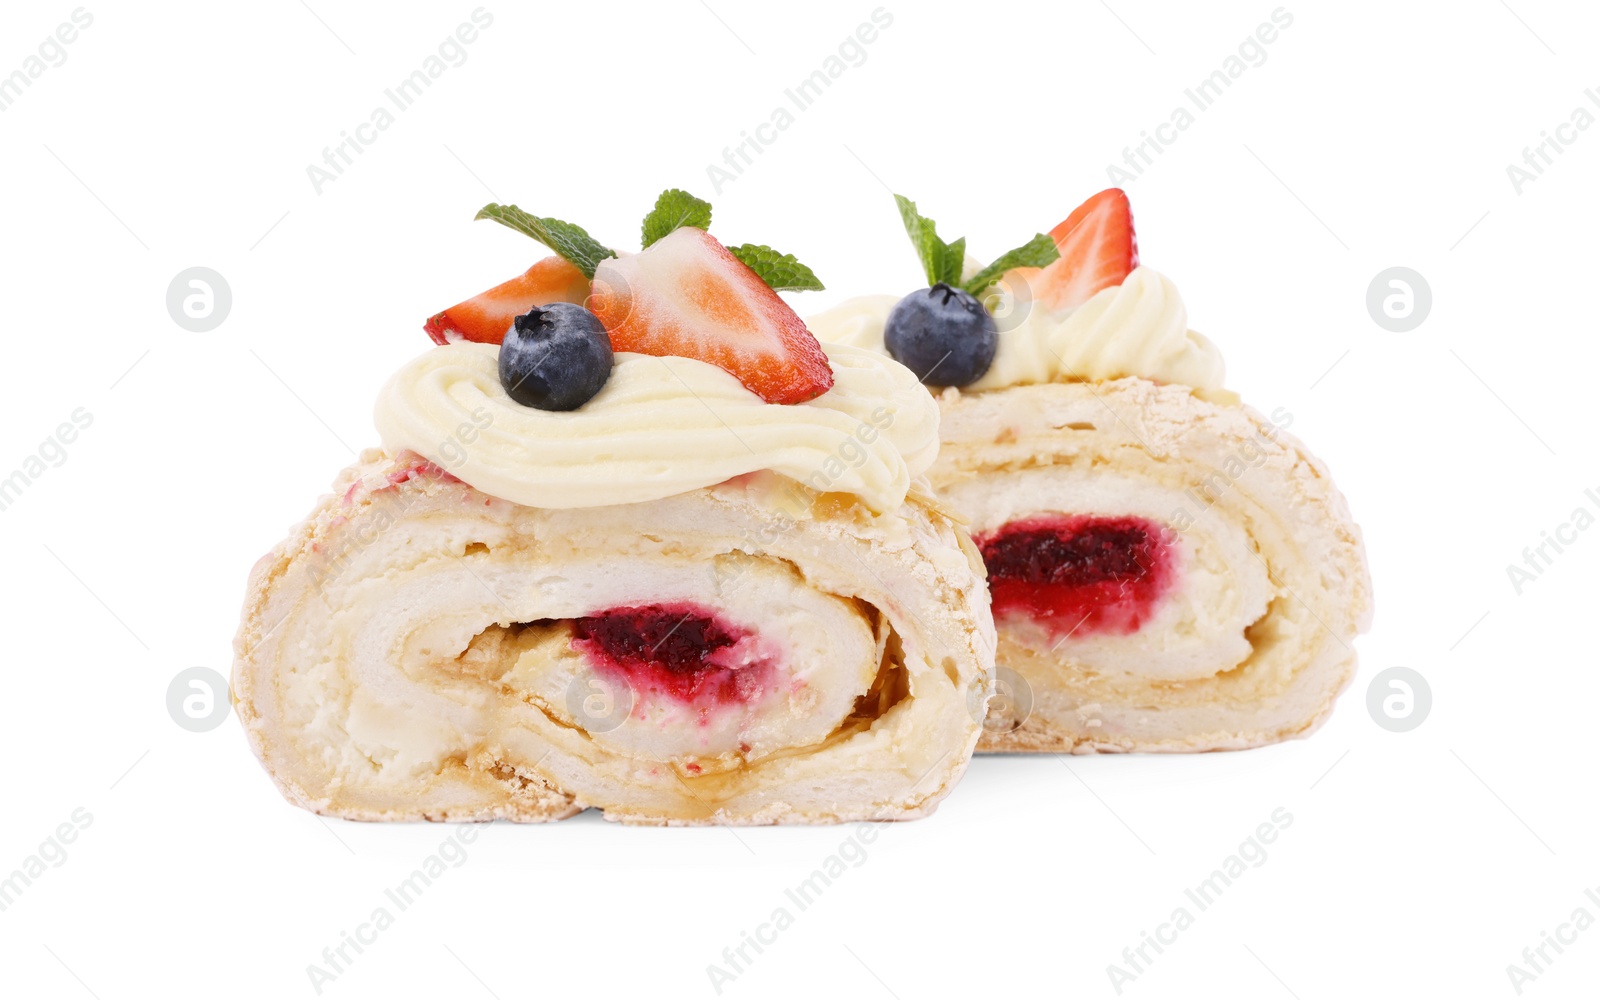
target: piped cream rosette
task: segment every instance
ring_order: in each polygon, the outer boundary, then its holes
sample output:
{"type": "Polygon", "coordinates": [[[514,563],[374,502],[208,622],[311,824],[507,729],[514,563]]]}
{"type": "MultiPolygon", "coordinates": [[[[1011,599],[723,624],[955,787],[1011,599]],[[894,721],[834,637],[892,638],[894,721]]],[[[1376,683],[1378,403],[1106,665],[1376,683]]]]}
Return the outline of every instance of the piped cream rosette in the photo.
{"type": "MultiPolygon", "coordinates": [[[[995,363],[974,386],[940,394],[942,450],[929,475],[944,500],[964,515],[987,563],[998,630],[999,686],[979,749],[1006,751],[1190,751],[1252,747],[1308,732],[1323,720],[1355,672],[1354,638],[1371,620],[1371,588],[1360,534],[1326,467],[1284,430],[1293,417],[1281,410],[1269,421],[1222,387],[1223,361],[1212,343],[1190,330],[1177,290],[1161,275],[1142,267],[1073,310],[1059,313],[1012,297],[1026,283],[1006,282],[993,293],[1002,328],[995,363]]],[[[883,324],[894,298],[857,299],[807,322],[821,339],[881,350],[883,324]]]]}
{"type": "Polygon", "coordinates": [[[663,824],[819,822],[911,818],[930,812],[961,774],[979,735],[995,641],[978,555],[950,515],[917,484],[937,449],[936,406],[906,369],[865,351],[829,346],[835,389],[804,405],[766,405],[717,368],[689,359],[620,354],[608,385],[579,412],[560,414],[520,407],[499,388],[493,346],[460,344],[434,349],[403,368],[382,392],[376,414],[385,449],[366,452],[311,514],[253,573],[236,647],[235,696],[253,748],[289,800],[323,814],[370,820],[555,820],[597,806],[612,820],[663,824]]]}

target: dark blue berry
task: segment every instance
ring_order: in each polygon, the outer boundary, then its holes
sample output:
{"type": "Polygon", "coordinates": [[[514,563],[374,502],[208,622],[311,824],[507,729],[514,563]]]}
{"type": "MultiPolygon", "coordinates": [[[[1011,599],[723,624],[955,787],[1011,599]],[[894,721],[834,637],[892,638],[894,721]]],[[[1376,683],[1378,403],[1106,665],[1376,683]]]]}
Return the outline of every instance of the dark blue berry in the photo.
{"type": "Polygon", "coordinates": [[[568,411],[580,407],[600,391],[609,378],[613,364],[613,352],[609,336],[598,318],[585,307],[569,303],[557,303],[533,308],[529,313],[516,317],[501,345],[498,368],[500,381],[509,396],[522,405],[552,411],[568,411]]]}
{"type": "Polygon", "coordinates": [[[973,295],[943,283],[908,294],[894,306],[887,319],[884,334],[885,345],[891,357],[912,370],[925,384],[936,387],[969,385],[983,376],[993,360],[999,340],[995,319],[973,295]]]}

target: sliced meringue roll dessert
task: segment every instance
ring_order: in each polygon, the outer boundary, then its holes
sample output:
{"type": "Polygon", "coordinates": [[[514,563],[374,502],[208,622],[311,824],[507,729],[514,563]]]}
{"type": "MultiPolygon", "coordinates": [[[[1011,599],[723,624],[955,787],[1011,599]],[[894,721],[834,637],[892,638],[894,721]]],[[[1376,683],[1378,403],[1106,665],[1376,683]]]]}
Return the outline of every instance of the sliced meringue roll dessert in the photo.
{"type": "Polygon", "coordinates": [[[252,573],[235,649],[233,695],[252,748],[288,800],[320,814],[366,820],[558,820],[593,806],[610,819],[639,824],[770,824],[916,818],[932,811],[961,775],[976,744],[992,687],[995,638],[981,559],[955,515],[932,497],[924,475],[938,452],[938,406],[914,374],[879,351],[819,343],[775,290],[822,287],[804,264],[761,245],[725,246],[709,234],[710,205],[674,189],[645,218],[642,251],[618,255],[570,224],[493,204],[479,213],[543,241],[559,255],[427,322],[437,346],[406,364],[382,387],[374,416],[382,443],[340,474],[333,490],[252,573]]]}
{"type": "Polygon", "coordinates": [[[1324,464],[1286,431],[1293,417],[1282,408],[1265,417],[1224,388],[1224,364],[1216,345],[1190,328],[1178,290],[1167,277],[1140,265],[1127,197],[1115,188],[1091,198],[1055,229],[982,268],[965,258],[964,241],[946,244],[911,202],[896,198],[931,285],[907,295],[853,299],[807,322],[823,341],[885,352],[906,364],[938,395],[943,448],[929,475],[942,498],[965,517],[986,564],[998,634],[998,685],[979,750],[1060,752],[1193,751],[1248,748],[1308,733],[1326,718],[1356,669],[1353,641],[1371,622],[1371,586],[1360,532],[1324,464]]]}

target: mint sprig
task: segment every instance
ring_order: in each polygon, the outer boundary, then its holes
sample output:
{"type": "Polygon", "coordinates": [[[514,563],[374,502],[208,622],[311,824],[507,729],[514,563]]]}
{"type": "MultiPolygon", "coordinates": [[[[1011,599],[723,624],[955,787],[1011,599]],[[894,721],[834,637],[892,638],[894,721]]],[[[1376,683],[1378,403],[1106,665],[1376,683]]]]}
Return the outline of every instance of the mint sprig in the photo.
{"type": "MultiPolygon", "coordinates": [[[[642,246],[646,248],[677,229],[687,226],[709,231],[712,217],[712,206],[708,202],[680,189],[672,188],[663,191],[642,224],[642,246]]],[[[785,254],[765,245],[743,244],[726,247],[731,254],[753,270],[773,290],[820,290],[824,287],[813,271],[790,254],[785,254]]]]}
{"type": "Polygon", "coordinates": [[[935,221],[920,214],[914,202],[896,193],[895,198],[906,231],[919,256],[930,285],[943,284],[959,287],[978,297],[1006,271],[1021,266],[1043,267],[1057,259],[1060,255],[1052,238],[1044,234],[1037,234],[1027,243],[1004,253],[965,282],[961,282],[965,253],[965,237],[947,244],[937,235],[935,221]]]}
{"type": "Polygon", "coordinates": [[[907,233],[917,251],[930,285],[942,283],[953,284],[959,282],[965,254],[965,239],[959,239],[948,245],[937,235],[935,221],[919,214],[914,202],[896,193],[895,198],[907,233]]]}
{"type": "Polygon", "coordinates": [[[617,255],[593,239],[582,227],[549,217],[538,217],[525,212],[515,205],[502,205],[491,203],[481,208],[474,219],[490,219],[537,240],[580,269],[591,280],[600,261],[617,255]]]}
{"type": "Polygon", "coordinates": [[[682,190],[676,188],[664,190],[657,200],[653,209],[644,219],[642,225],[642,248],[648,248],[655,242],[678,228],[688,226],[709,231],[712,215],[711,204],[682,190]]]}
{"type": "Polygon", "coordinates": [[[1059,251],[1054,241],[1050,236],[1041,233],[1034,236],[1028,243],[1006,252],[975,274],[962,285],[963,289],[976,297],[981,296],[985,290],[999,279],[1004,272],[1017,267],[1044,267],[1059,258],[1059,251]]]}
{"type": "Polygon", "coordinates": [[[811,269],[796,259],[793,255],[782,253],[764,245],[743,244],[727,247],[730,253],[750,268],[773,290],[823,290],[824,286],[811,269]]]}
{"type": "MultiPolygon", "coordinates": [[[[513,205],[490,203],[479,210],[474,219],[489,219],[537,240],[580,269],[591,281],[600,262],[616,256],[615,252],[596,241],[582,227],[555,218],[534,216],[513,205]]],[[[674,188],[663,191],[642,224],[642,248],[647,248],[678,228],[688,227],[709,230],[713,210],[709,203],[683,190],[674,188]]],[[[727,248],[733,255],[751,269],[773,290],[820,290],[824,287],[813,271],[794,257],[764,245],[743,244],[727,248]]],[[[958,276],[961,257],[956,255],[958,276]]],[[[964,242],[959,240],[955,249],[959,251],[964,242]]]]}

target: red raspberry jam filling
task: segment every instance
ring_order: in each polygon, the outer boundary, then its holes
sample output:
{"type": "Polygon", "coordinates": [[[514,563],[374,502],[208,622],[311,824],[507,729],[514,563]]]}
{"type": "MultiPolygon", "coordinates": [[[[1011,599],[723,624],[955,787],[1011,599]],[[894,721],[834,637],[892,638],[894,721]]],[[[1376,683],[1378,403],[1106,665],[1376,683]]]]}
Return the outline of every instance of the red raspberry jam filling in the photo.
{"type": "Polygon", "coordinates": [[[1037,515],[1009,523],[976,540],[987,567],[995,616],[1025,615],[1045,626],[1054,635],[1131,634],[1147,621],[1175,581],[1172,532],[1157,522],[1134,516],[1037,515]]]}
{"type": "Polygon", "coordinates": [[[755,633],[727,621],[712,610],[687,602],[613,608],[573,621],[573,646],[584,654],[591,667],[607,677],[627,682],[638,695],[654,694],[698,708],[752,703],[773,687],[777,659],[766,651],[755,633]]]}

